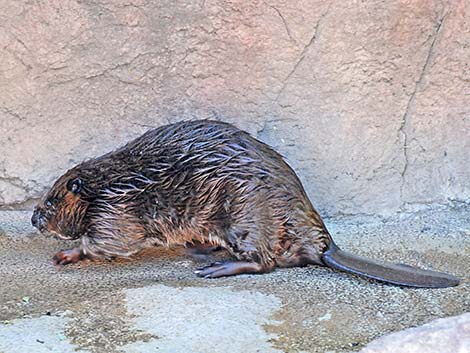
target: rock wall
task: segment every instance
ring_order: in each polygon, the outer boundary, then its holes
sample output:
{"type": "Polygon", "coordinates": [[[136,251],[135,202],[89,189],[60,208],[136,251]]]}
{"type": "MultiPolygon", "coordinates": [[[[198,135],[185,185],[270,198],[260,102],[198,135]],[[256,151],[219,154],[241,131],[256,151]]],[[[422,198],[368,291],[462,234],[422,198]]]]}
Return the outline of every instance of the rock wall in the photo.
{"type": "Polygon", "coordinates": [[[415,206],[470,200],[470,2],[465,0],[359,1],[286,0],[244,1],[201,0],[197,1],[100,0],[90,1],[69,0],[27,1],[0,0],[0,208],[26,208],[65,170],[83,159],[101,154],[144,132],[151,127],[183,119],[208,118],[225,120],[247,130],[282,153],[298,173],[314,203],[323,214],[389,214],[415,206]]]}

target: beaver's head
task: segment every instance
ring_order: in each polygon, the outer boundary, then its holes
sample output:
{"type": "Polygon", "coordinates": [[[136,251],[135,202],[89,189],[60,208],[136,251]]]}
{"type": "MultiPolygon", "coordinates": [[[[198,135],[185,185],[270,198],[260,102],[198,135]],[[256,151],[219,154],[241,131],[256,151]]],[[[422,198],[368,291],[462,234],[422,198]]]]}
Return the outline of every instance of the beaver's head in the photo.
{"type": "Polygon", "coordinates": [[[35,208],[31,219],[32,225],[38,229],[43,233],[49,233],[61,239],[70,240],[79,238],[84,233],[83,220],[87,210],[89,202],[85,200],[83,193],[84,193],[85,183],[75,170],[72,169],[58,179],[50,190],[41,200],[35,208]]]}

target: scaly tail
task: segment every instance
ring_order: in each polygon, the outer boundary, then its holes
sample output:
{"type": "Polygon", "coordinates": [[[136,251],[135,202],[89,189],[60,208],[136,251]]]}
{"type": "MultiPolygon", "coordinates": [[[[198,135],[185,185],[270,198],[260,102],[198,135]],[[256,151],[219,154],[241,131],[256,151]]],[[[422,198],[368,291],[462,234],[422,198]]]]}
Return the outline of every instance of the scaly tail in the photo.
{"type": "Polygon", "coordinates": [[[384,263],[368,259],[345,252],[340,249],[332,242],[329,249],[323,255],[322,260],[328,267],[365,277],[392,284],[402,286],[425,288],[442,288],[455,286],[459,284],[459,279],[449,274],[433,271],[416,268],[411,266],[402,264],[384,263]]]}

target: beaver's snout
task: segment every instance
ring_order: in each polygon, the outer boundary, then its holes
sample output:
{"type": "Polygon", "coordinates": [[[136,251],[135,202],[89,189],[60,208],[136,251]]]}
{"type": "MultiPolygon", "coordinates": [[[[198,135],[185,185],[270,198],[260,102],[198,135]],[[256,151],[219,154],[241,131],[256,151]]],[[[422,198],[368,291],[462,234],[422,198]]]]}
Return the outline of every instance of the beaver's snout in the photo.
{"type": "Polygon", "coordinates": [[[45,225],[40,213],[40,209],[36,208],[33,213],[31,220],[32,225],[40,231],[42,231],[45,229],[45,225]]]}

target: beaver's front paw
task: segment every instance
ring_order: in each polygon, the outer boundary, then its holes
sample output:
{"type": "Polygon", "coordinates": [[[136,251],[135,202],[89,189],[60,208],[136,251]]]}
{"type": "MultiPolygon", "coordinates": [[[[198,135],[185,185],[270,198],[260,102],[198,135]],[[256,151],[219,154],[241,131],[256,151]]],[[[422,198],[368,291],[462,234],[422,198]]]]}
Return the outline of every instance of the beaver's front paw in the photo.
{"type": "Polygon", "coordinates": [[[83,254],[79,248],[75,248],[67,250],[63,250],[55,254],[54,258],[53,256],[53,261],[55,265],[65,265],[78,262],[84,258],[83,254]]]}

